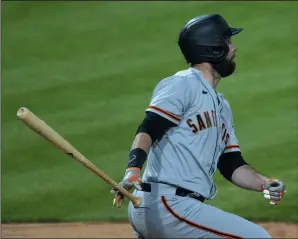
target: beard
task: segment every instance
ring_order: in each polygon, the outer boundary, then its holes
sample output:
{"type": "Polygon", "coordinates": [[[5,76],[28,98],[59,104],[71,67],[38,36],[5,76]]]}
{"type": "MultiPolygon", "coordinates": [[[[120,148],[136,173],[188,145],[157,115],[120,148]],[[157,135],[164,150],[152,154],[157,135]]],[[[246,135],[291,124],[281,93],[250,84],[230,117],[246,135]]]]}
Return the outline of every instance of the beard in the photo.
{"type": "Polygon", "coordinates": [[[225,59],[225,60],[219,63],[212,63],[213,68],[215,69],[222,78],[229,76],[233,74],[236,68],[236,64],[234,60],[235,59],[225,59]]]}

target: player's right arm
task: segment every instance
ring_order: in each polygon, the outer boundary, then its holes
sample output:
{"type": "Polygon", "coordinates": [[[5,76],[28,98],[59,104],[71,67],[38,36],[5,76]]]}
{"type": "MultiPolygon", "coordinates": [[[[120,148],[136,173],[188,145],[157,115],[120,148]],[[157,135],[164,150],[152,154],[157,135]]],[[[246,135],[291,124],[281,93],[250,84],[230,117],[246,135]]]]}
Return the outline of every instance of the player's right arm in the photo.
{"type": "MultiPolygon", "coordinates": [[[[149,106],[146,111],[145,116],[138,128],[129,154],[129,159],[124,178],[120,184],[122,186],[128,190],[130,190],[134,187],[140,190],[141,188],[141,182],[140,177],[142,168],[146,160],[151,147],[154,142],[161,140],[169,129],[178,125],[182,116],[189,106],[190,104],[192,94],[190,86],[186,80],[179,78],[169,78],[159,83],[155,89],[151,100],[149,106]]],[[[116,194],[113,204],[120,208],[123,200],[123,195],[112,189],[112,193],[116,194]]]]}

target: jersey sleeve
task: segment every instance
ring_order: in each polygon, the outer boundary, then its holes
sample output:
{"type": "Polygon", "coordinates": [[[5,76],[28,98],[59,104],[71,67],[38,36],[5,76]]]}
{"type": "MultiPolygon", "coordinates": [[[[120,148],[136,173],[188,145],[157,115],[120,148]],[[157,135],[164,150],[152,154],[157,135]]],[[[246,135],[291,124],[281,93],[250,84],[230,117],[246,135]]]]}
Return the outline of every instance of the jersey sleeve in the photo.
{"type": "Polygon", "coordinates": [[[187,80],[180,77],[170,77],[161,81],[155,88],[149,105],[146,111],[150,111],[155,113],[165,118],[178,125],[183,115],[187,110],[187,109],[191,103],[192,92],[190,85],[187,80]]]}
{"type": "Polygon", "coordinates": [[[240,147],[237,139],[236,136],[234,127],[232,125],[232,128],[229,133],[229,136],[226,147],[225,148],[224,153],[233,152],[235,152],[240,151],[240,147]]]}
{"type": "Polygon", "coordinates": [[[240,148],[237,137],[236,136],[236,132],[233,123],[233,117],[231,108],[229,104],[225,99],[223,109],[224,118],[226,118],[227,129],[228,131],[228,136],[226,142],[226,146],[224,152],[225,153],[241,151],[240,148]]]}

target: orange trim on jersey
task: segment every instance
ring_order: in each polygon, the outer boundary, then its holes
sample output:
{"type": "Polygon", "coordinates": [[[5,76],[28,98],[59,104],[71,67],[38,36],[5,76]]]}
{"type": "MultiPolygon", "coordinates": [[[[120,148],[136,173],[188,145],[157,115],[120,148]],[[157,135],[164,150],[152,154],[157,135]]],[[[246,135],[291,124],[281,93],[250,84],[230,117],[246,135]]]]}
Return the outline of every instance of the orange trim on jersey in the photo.
{"type": "Polygon", "coordinates": [[[225,150],[227,149],[236,148],[240,148],[239,145],[230,145],[226,147],[225,150]]]}
{"type": "Polygon", "coordinates": [[[158,107],[154,106],[149,106],[148,109],[153,109],[158,111],[177,121],[180,122],[180,118],[175,115],[164,110],[158,107]]]}
{"type": "Polygon", "coordinates": [[[181,221],[182,221],[193,227],[199,228],[199,229],[210,232],[216,235],[222,236],[226,238],[235,238],[239,239],[244,238],[236,235],[230,234],[213,229],[196,223],[185,218],[184,218],[175,212],[169,205],[165,197],[166,196],[162,196],[162,202],[165,207],[170,213],[171,214],[175,217],[181,221]]]}

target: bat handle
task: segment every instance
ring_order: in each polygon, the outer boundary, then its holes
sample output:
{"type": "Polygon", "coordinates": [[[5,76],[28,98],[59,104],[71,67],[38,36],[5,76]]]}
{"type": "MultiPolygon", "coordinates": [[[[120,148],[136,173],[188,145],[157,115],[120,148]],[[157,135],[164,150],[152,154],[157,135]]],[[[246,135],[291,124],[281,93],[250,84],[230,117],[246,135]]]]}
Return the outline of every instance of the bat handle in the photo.
{"type": "Polygon", "coordinates": [[[133,204],[135,208],[136,208],[140,206],[142,202],[141,198],[137,197],[133,197],[135,198],[131,199],[131,201],[133,204]]]}

